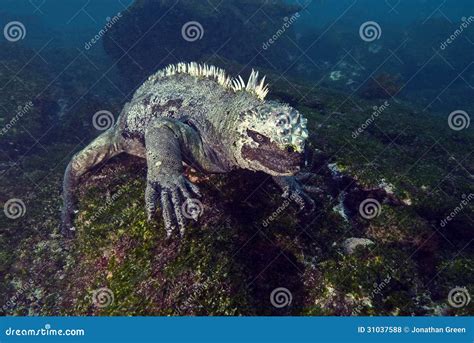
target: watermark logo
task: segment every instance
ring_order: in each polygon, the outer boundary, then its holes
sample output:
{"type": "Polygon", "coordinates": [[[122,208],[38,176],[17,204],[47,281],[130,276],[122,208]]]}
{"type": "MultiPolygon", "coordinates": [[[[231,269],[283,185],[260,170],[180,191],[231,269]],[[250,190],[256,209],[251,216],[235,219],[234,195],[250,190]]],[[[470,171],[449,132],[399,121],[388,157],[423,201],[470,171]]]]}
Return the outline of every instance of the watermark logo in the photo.
{"type": "Polygon", "coordinates": [[[456,131],[460,131],[469,127],[470,123],[470,118],[469,114],[465,111],[461,110],[458,110],[451,112],[449,116],[448,117],[448,124],[451,129],[456,131]]]}
{"type": "Polygon", "coordinates": [[[286,17],[285,16],[283,25],[278,29],[272,37],[262,44],[262,49],[266,50],[273,44],[300,18],[300,14],[301,13],[297,12],[290,17],[286,17]]]}
{"type": "Polygon", "coordinates": [[[189,198],[191,199],[186,199],[183,203],[181,207],[181,211],[184,217],[190,219],[197,220],[202,214],[204,210],[204,209],[203,205],[201,201],[197,199],[189,198]]]}
{"type": "Polygon", "coordinates": [[[304,201],[298,191],[292,193],[291,194],[288,199],[285,199],[285,200],[276,210],[272,212],[272,214],[262,221],[262,226],[266,228],[272,222],[284,211],[287,209],[291,202],[292,201],[296,202],[301,208],[305,205],[304,201]]]}
{"type": "Polygon", "coordinates": [[[448,216],[447,216],[442,220],[441,221],[439,226],[444,227],[466,207],[474,198],[474,193],[470,193],[470,194],[466,196],[465,194],[462,195],[462,199],[458,206],[457,206],[452,210],[448,216]]]}
{"type": "Polygon", "coordinates": [[[29,112],[33,107],[33,102],[29,101],[22,106],[18,106],[17,110],[14,117],[2,128],[0,130],[0,136],[7,134],[9,130],[17,124],[23,116],[29,112]]]}
{"type": "Polygon", "coordinates": [[[381,211],[381,205],[377,200],[372,198],[368,198],[361,202],[359,206],[359,212],[362,217],[366,219],[372,219],[380,215],[381,211]]]}
{"type": "Polygon", "coordinates": [[[111,196],[110,198],[106,199],[104,206],[99,207],[97,211],[93,214],[90,220],[92,222],[96,221],[99,217],[103,215],[114,203],[118,198],[120,198],[124,191],[123,189],[119,189],[116,193],[111,196]]]}
{"type": "Polygon", "coordinates": [[[390,105],[389,101],[385,101],[381,106],[375,106],[373,107],[373,111],[370,117],[358,128],[352,132],[352,138],[355,139],[361,134],[382,114],[390,105]]]}
{"type": "MultiPolygon", "coordinates": [[[[373,284],[373,288],[371,292],[368,297],[370,300],[374,299],[377,295],[382,294],[384,289],[388,286],[392,279],[392,278],[391,274],[387,274],[387,275],[384,280],[383,280],[379,283],[375,283],[373,284]]],[[[354,308],[352,315],[359,315],[359,314],[367,304],[361,304],[354,308]]]]}
{"type": "MultiPolygon", "coordinates": [[[[189,298],[187,298],[182,304],[174,306],[179,315],[184,315],[183,312],[192,309],[200,308],[204,307],[199,303],[199,297],[202,296],[207,288],[210,287],[210,283],[206,281],[203,283],[199,282],[194,284],[192,287],[192,293],[189,298]]],[[[172,281],[173,287],[177,287],[181,286],[172,281]]]]}
{"type": "Polygon", "coordinates": [[[99,308],[105,308],[113,304],[114,300],[114,295],[111,289],[105,287],[94,290],[92,293],[92,300],[94,305],[99,308]]]}
{"type": "Polygon", "coordinates": [[[103,110],[96,112],[93,116],[92,121],[94,128],[100,131],[104,131],[110,128],[114,125],[115,121],[113,114],[109,111],[105,110],[103,110]]]}
{"type": "Polygon", "coordinates": [[[8,300],[6,302],[2,307],[2,310],[6,312],[9,308],[10,309],[14,308],[17,304],[18,300],[26,293],[31,291],[34,290],[35,282],[31,279],[30,279],[20,285],[21,286],[12,297],[8,300]]]}
{"type": "Polygon", "coordinates": [[[122,13],[118,12],[115,16],[106,18],[107,23],[106,24],[94,37],[84,44],[85,51],[86,50],[88,50],[102,38],[112,27],[114,25],[122,18],[122,13]]]}
{"type": "Polygon", "coordinates": [[[54,336],[85,336],[85,329],[54,329],[49,323],[44,325],[44,327],[36,328],[23,328],[19,329],[10,327],[5,330],[5,335],[8,336],[49,336],[47,337],[54,336]]]}
{"type": "Polygon", "coordinates": [[[273,306],[277,308],[282,308],[291,305],[292,299],[292,294],[288,289],[283,287],[280,287],[273,290],[270,295],[270,301],[273,306]]]}
{"type": "Polygon", "coordinates": [[[463,17],[461,18],[462,22],[459,26],[450,36],[450,37],[440,44],[440,50],[444,50],[451,44],[459,37],[460,37],[463,32],[467,29],[472,22],[474,22],[474,16],[467,17],[469,18],[463,17]]]}
{"type": "Polygon", "coordinates": [[[465,287],[456,287],[452,289],[451,289],[448,295],[448,301],[449,305],[455,308],[460,308],[466,306],[470,303],[471,299],[470,295],[468,291],[465,287]]]}
{"type": "Polygon", "coordinates": [[[185,23],[182,27],[181,32],[183,39],[189,42],[194,42],[203,38],[204,34],[204,29],[202,25],[199,22],[195,21],[190,21],[185,23]]]}
{"type": "Polygon", "coordinates": [[[6,216],[7,217],[11,219],[17,219],[24,216],[26,212],[26,207],[24,203],[21,199],[14,198],[9,200],[4,204],[4,212],[6,216]]]}
{"type": "Polygon", "coordinates": [[[12,21],[8,23],[7,23],[4,28],[4,35],[5,39],[11,42],[18,42],[16,41],[23,40],[26,36],[26,29],[23,23],[22,23],[18,21],[12,21]]]}
{"type": "Polygon", "coordinates": [[[372,42],[381,38],[382,32],[382,30],[380,26],[377,22],[373,21],[367,21],[360,26],[359,33],[361,39],[367,42],[372,42]]]}

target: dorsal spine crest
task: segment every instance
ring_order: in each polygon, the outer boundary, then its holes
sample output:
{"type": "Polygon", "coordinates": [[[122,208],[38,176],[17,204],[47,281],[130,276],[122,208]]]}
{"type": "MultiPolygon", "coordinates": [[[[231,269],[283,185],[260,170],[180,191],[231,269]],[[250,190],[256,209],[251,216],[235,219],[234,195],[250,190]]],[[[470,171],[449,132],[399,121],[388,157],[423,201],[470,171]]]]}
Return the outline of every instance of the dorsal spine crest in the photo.
{"type": "Polygon", "coordinates": [[[252,69],[248,82],[245,82],[240,75],[236,78],[232,78],[226,74],[224,70],[215,66],[206,64],[199,64],[195,62],[191,62],[189,63],[179,63],[170,65],[153,75],[150,79],[154,81],[159,78],[172,76],[178,74],[185,74],[197,77],[202,77],[215,80],[220,85],[225,88],[235,92],[244,91],[251,93],[257,96],[260,100],[264,100],[269,91],[268,85],[265,82],[265,76],[259,82],[258,78],[259,72],[252,69]]]}

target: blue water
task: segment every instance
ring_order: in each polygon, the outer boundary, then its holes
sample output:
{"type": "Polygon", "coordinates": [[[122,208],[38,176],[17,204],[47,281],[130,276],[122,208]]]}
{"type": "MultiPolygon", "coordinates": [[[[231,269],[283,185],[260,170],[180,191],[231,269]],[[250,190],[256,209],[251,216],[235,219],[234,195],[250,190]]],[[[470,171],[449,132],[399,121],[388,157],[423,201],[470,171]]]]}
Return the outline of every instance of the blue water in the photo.
{"type": "MultiPolygon", "coordinates": [[[[290,41],[295,46],[288,61],[278,65],[279,72],[286,71],[292,76],[312,81],[317,85],[341,90],[350,94],[359,92],[365,81],[381,73],[387,73],[396,78],[402,88],[397,95],[418,104],[425,111],[440,112],[455,108],[466,107],[474,94],[474,69],[471,64],[474,53],[474,25],[469,20],[467,27],[448,45],[442,46],[474,13],[474,2],[470,0],[324,0],[286,0],[287,3],[301,5],[300,18],[291,25],[296,37],[290,41]],[[375,22],[380,26],[379,38],[370,43],[360,39],[359,28],[366,22],[375,22]]],[[[85,44],[106,25],[108,19],[124,11],[131,4],[132,0],[0,0],[0,25],[12,20],[21,21],[27,28],[27,37],[20,43],[41,52],[41,56],[54,55],[53,67],[58,71],[64,70],[72,60],[57,58],[57,48],[71,52],[82,51],[85,66],[98,65],[98,72],[91,76],[83,75],[81,82],[91,85],[98,81],[95,76],[105,71],[114,82],[113,89],[121,87],[114,70],[109,70],[113,63],[103,50],[101,41],[89,50],[84,49],[85,44]]]]}

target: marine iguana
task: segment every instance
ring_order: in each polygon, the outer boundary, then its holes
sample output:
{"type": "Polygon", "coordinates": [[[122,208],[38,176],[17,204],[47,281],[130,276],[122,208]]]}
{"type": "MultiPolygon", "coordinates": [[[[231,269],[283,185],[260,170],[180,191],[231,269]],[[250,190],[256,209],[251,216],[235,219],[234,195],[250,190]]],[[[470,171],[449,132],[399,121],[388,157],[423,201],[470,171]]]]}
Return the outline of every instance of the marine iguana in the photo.
{"type": "Polygon", "coordinates": [[[306,186],[301,186],[295,174],[299,172],[308,131],[306,127],[307,120],[295,109],[284,103],[264,100],[269,90],[264,78],[258,80],[258,72],[252,71],[247,83],[240,77],[230,78],[221,68],[193,62],[171,65],[149,77],[138,89],[130,102],[126,103],[116,123],[73,157],[66,169],[63,184],[62,232],[66,234],[74,231],[73,220],[75,202],[74,191],[81,176],[99,164],[120,153],[125,153],[147,159],[147,183],[145,197],[148,220],[152,220],[159,201],[168,237],[178,227],[184,234],[185,222],[181,208],[184,201],[200,196],[198,188],[183,175],[183,163],[206,173],[225,173],[238,168],[264,172],[270,175],[284,192],[283,196],[294,200],[296,195],[303,207],[314,208],[314,202],[304,191],[312,191],[306,186]]]}

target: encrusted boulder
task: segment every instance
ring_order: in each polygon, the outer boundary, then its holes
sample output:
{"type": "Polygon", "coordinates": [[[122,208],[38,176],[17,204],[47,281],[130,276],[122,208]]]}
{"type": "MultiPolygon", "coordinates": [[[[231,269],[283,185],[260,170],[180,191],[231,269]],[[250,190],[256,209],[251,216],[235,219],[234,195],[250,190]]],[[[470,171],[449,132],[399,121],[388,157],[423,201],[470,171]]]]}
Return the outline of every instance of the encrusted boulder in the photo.
{"type": "Polygon", "coordinates": [[[362,248],[367,247],[374,244],[374,242],[368,239],[364,238],[358,238],[352,237],[347,239],[341,244],[345,253],[349,255],[354,253],[355,252],[357,248],[361,247],[362,248]]]}

